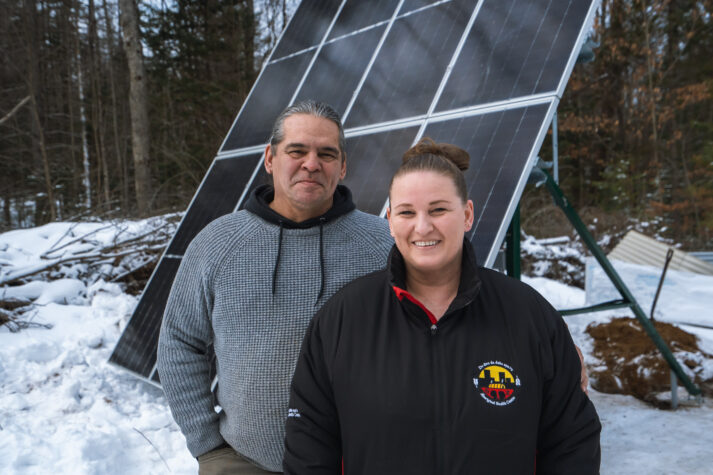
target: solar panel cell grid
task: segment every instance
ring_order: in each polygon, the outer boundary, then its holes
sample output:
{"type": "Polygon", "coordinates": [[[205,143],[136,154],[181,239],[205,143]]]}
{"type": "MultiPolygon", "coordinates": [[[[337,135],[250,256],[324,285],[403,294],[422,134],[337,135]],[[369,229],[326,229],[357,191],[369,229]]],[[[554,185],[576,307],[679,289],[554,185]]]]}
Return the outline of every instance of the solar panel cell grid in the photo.
{"type": "Polygon", "coordinates": [[[361,78],[386,27],[383,25],[324,45],[314,63],[296,99],[305,99],[316,98],[331,105],[339,114],[343,115],[361,78]]]}
{"type": "Polygon", "coordinates": [[[503,218],[514,196],[519,181],[522,175],[536,139],[549,108],[549,103],[540,105],[491,113],[429,124],[424,133],[438,142],[444,142],[456,144],[469,152],[471,158],[470,167],[466,173],[469,195],[475,206],[475,219],[473,229],[469,235],[474,245],[479,262],[484,263],[493,246],[499,244],[495,242],[497,235],[507,224],[503,218]]]}
{"type": "Polygon", "coordinates": [[[344,184],[348,186],[352,192],[357,206],[360,210],[377,215],[381,212],[392,175],[398,169],[404,151],[411,147],[419,127],[408,128],[350,138],[347,141],[347,174],[344,184]]]}
{"type": "Polygon", "coordinates": [[[275,60],[321,43],[330,25],[342,2],[337,0],[310,0],[301,2],[272,55],[271,60],[275,60]]]}
{"type": "Polygon", "coordinates": [[[262,154],[256,154],[249,156],[215,161],[203,182],[168,249],[166,254],[183,255],[190,242],[200,230],[213,220],[223,215],[233,211],[262,154]]]}
{"type": "MultiPolygon", "coordinates": [[[[442,3],[448,0],[404,0],[401,8],[399,13],[401,14],[413,11],[422,8],[430,6],[438,3],[442,3]]],[[[474,1],[470,3],[475,3],[474,1]]]]}
{"type": "Polygon", "coordinates": [[[365,27],[390,19],[393,14],[395,9],[398,4],[398,0],[382,0],[378,2],[367,2],[361,1],[353,2],[347,2],[342,9],[332,30],[329,37],[330,40],[338,37],[358,30],[365,27]]]}
{"type": "Polygon", "coordinates": [[[357,98],[354,106],[345,121],[345,127],[353,127],[393,120],[406,117],[425,114],[434,96],[470,16],[471,11],[457,2],[449,2],[413,14],[405,17],[396,19],[357,98]]]}
{"type": "Polygon", "coordinates": [[[487,1],[480,10],[455,67],[444,90],[436,110],[441,111],[465,107],[473,104],[495,102],[538,93],[555,92],[575,40],[588,11],[589,2],[576,1],[536,0],[525,2],[518,0],[487,1]]]}
{"type": "Polygon", "coordinates": [[[261,185],[271,183],[271,177],[267,174],[264,165],[262,161],[254,179],[250,184],[246,192],[245,197],[239,205],[239,209],[243,209],[250,195],[254,189],[261,185]]]}
{"type": "Polygon", "coordinates": [[[256,84],[223,146],[221,152],[267,143],[270,136],[272,125],[276,116],[288,105],[310,62],[315,52],[311,51],[267,65],[259,80],[256,84]]]}
{"type": "Polygon", "coordinates": [[[158,265],[151,279],[150,288],[143,295],[129,323],[123,333],[109,361],[123,367],[145,378],[149,378],[155,365],[159,331],[164,309],[172,283],[180,263],[180,259],[163,258],[158,265]]]}
{"type": "MultiPolygon", "coordinates": [[[[551,7],[553,19],[548,21],[543,28],[556,28],[557,34],[549,42],[537,41],[541,48],[548,48],[546,56],[543,51],[531,56],[533,63],[537,57],[544,57],[544,66],[539,68],[541,76],[533,93],[539,93],[551,90],[558,86],[563,77],[563,72],[573,51],[572,45],[576,43],[582,25],[586,20],[591,3],[587,1],[571,0],[565,4],[553,1],[551,7]]],[[[574,51],[575,58],[579,51],[574,51]]]]}

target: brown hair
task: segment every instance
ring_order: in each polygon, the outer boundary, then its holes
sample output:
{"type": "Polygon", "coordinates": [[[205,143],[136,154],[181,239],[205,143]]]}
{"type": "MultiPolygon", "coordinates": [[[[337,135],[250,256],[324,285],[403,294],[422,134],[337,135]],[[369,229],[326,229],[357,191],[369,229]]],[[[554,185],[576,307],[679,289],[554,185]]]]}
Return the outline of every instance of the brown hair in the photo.
{"type": "Polygon", "coordinates": [[[467,202],[467,188],[463,171],[468,169],[470,158],[468,152],[454,145],[445,143],[436,143],[428,137],[423,137],[420,141],[404,153],[401,165],[392,178],[389,188],[389,197],[394,180],[400,176],[413,171],[432,171],[450,178],[456,187],[456,191],[463,203],[467,202]]]}

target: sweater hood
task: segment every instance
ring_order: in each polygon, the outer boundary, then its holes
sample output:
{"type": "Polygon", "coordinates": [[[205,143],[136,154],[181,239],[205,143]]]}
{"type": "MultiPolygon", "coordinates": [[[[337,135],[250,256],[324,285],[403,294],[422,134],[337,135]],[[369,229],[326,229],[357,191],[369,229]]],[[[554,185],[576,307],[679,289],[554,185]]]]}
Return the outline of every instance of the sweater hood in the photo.
{"type": "Polygon", "coordinates": [[[356,209],[350,191],[346,186],[338,185],[334,192],[332,205],[328,211],[321,215],[301,222],[295,222],[274,211],[269,205],[274,199],[274,188],[270,185],[261,185],[252,192],[245,206],[246,210],[279,227],[277,254],[273,269],[272,284],[272,294],[275,295],[277,279],[282,248],[283,229],[307,229],[318,226],[320,231],[319,242],[319,261],[321,273],[320,288],[315,305],[323,295],[326,280],[324,258],[323,229],[324,225],[356,209]]]}
{"type": "Polygon", "coordinates": [[[333,203],[330,209],[322,215],[299,222],[293,221],[281,215],[268,206],[274,200],[274,188],[270,185],[265,184],[258,187],[251,193],[244,208],[265,220],[273,224],[281,226],[288,229],[307,229],[321,224],[325,224],[354,210],[356,207],[352,199],[351,191],[345,185],[338,185],[333,196],[333,203]]]}

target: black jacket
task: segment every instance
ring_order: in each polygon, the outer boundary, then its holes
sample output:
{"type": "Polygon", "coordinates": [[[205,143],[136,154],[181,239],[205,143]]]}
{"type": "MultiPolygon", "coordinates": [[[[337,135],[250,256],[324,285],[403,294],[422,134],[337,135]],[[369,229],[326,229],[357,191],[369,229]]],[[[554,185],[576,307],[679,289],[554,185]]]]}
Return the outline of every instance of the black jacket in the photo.
{"type": "Polygon", "coordinates": [[[557,312],[533,288],[490,270],[477,267],[471,246],[466,241],[459,292],[449,308],[438,322],[405,290],[403,258],[394,246],[386,269],[355,280],[333,296],[313,319],[305,336],[292,385],[288,416],[284,468],[287,474],[339,474],[343,467],[345,475],[420,474],[593,474],[599,472],[601,427],[593,405],[580,388],[580,362],[566,326],[557,312]]]}

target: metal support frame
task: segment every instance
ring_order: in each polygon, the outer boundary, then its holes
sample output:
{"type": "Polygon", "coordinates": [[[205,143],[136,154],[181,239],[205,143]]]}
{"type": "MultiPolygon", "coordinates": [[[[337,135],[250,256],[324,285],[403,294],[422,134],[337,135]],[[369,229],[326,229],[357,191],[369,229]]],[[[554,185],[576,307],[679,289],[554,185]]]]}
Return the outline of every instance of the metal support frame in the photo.
{"type": "Polygon", "coordinates": [[[674,252],[672,248],[669,248],[666,255],[665,262],[661,276],[658,285],[657,289],[652,305],[650,312],[650,319],[654,322],[654,314],[657,303],[663,283],[664,282],[668,267],[673,256],[674,252]]]}
{"type": "Polygon", "coordinates": [[[508,276],[515,278],[519,280],[521,277],[520,254],[520,207],[519,203],[514,213],[506,235],[506,253],[505,257],[506,271],[508,276]]]}
{"type": "Polygon", "coordinates": [[[553,162],[553,169],[554,179],[555,183],[559,184],[559,174],[558,170],[559,166],[558,161],[558,126],[557,111],[555,111],[552,121],[552,140],[553,162]]]}
{"type": "Polygon", "coordinates": [[[561,208],[587,247],[598,262],[622,297],[622,299],[603,303],[582,309],[572,309],[560,311],[561,315],[566,315],[624,307],[629,307],[645,331],[656,346],[675,375],[686,388],[690,395],[700,397],[701,391],[686,374],[667,345],[637,302],[632,294],[593,237],[550,174],[542,170],[546,177],[545,183],[556,204],[561,208]]]}

